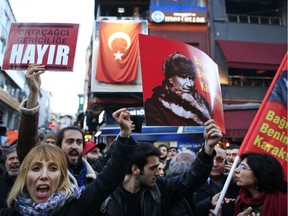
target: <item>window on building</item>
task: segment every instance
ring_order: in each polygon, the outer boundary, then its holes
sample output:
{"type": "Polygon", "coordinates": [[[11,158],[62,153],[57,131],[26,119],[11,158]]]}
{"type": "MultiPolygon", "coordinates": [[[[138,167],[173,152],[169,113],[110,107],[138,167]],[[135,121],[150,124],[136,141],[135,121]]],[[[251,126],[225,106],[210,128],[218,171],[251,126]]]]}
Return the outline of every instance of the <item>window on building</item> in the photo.
{"type": "Polygon", "coordinates": [[[0,54],[4,54],[4,49],[5,47],[4,40],[0,39],[0,54]]]}
{"type": "Polygon", "coordinates": [[[184,42],[187,44],[196,48],[199,48],[199,43],[193,42],[184,42]]]}
{"type": "Polygon", "coordinates": [[[15,88],[11,87],[10,91],[10,95],[13,97],[17,96],[15,95],[16,93],[15,88]]]}
{"type": "Polygon", "coordinates": [[[7,92],[8,91],[8,87],[7,82],[8,81],[4,80],[3,87],[2,86],[3,90],[7,92]]]}
{"type": "Polygon", "coordinates": [[[0,75],[0,88],[2,88],[3,89],[5,85],[5,78],[2,72],[0,75]]]}
{"type": "Polygon", "coordinates": [[[286,25],[287,13],[287,1],[264,0],[225,0],[226,6],[226,10],[228,17],[229,22],[247,23],[256,24],[279,25],[286,25]]]}
{"type": "Polygon", "coordinates": [[[150,1],[148,0],[134,1],[136,0],[125,0],[120,2],[111,0],[101,0],[103,1],[99,1],[100,12],[99,16],[118,17],[122,16],[123,17],[133,17],[134,14],[135,16],[135,9],[139,15],[136,16],[143,18],[144,19],[149,8],[150,1]],[[118,8],[122,8],[124,9],[123,13],[119,13],[118,8]]]}
{"type": "Polygon", "coordinates": [[[270,86],[276,72],[276,71],[269,70],[265,70],[241,69],[230,68],[229,71],[229,84],[235,86],[259,86],[266,87],[270,86]]]}
{"type": "Polygon", "coordinates": [[[151,1],[150,5],[153,6],[202,6],[202,7],[206,6],[206,1],[204,0],[168,0],[170,1],[164,0],[151,0],[151,1]]]}
{"type": "Polygon", "coordinates": [[[227,0],[225,1],[226,5],[226,10],[227,14],[231,14],[260,16],[264,16],[272,17],[279,16],[279,10],[285,5],[281,6],[280,3],[282,1],[268,0],[264,0],[266,1],[260,0],[240,0],[242,1],[236,0],[227,0]]]}
{"type": "Polygon", "coordinates": [[[4,12],[2,15],[2,17],[1,22],[4,27],[8,29],[10,23],[8,15],[4,12]]]}

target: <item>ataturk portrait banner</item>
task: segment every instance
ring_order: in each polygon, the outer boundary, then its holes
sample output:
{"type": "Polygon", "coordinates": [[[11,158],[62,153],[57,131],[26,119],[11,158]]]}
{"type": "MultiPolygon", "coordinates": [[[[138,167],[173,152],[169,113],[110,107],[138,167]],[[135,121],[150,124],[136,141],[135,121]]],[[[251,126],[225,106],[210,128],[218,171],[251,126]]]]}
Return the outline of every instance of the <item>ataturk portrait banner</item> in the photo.
{"type": "Polygon", "coordinates": [[[142,73],[143,93],[143,100],[145,111],[146,124],[152,126],[203,126],[207,120],[213,118],[224,134],[226,132],[225,128],[221,90],[220,86],[218,68],[217,64],[204,52],[196,48],[185,43],[160,37],[139,34],[140,57],[142,73]]]}

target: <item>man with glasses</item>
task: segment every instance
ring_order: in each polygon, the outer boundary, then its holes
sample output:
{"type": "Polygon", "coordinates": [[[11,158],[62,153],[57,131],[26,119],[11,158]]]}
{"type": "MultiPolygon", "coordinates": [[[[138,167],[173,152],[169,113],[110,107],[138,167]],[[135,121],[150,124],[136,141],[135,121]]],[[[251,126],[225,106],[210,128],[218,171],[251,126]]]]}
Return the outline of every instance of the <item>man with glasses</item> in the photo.
{"type": "MultiPolygon", "coordinates": [[[[217,203],[219,196],[219,191],[220,193],[226,181],[226,177],[224,174],[226,155],[225,150],[219,147],[215,147],[216,155],[213,160],[213,166],[208,179],[196,192],[196,207],[197,215],[201,216],[209,214],[209,209],[214,209],[217,203]]],[[[236,198],[239,193],[237,187],[235,189],[235,185],[231,186],[230,184],[225,196],[227,198],[236,198]]],[[[229,215],[229,216],[233,215],[234,207],[234,203],[230,203],[232,204],[226,205],[222,207],[222,216],[229,215]]]]}

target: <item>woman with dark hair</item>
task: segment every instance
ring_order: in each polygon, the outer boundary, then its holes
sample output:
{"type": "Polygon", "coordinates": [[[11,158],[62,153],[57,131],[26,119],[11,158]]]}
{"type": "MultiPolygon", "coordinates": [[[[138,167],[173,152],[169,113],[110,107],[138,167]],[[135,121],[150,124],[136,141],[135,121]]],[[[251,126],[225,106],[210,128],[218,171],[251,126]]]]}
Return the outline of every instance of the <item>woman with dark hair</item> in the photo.
{"type": "Polygon", "coordinates": [[[236,203],[234,215],[236,216],[240,213],[246,210],[247,208],[252,209],[255,215],[272,216],[287,216],[287,183],[284,179],[284,175],[283,170],[280,163],[272,156],[268,154],[264,154],[258,153],[250,152],[248,153],[244,153],[241,157],[242,162],[239,165],[235,170],[235,174],[236,180],[237,185],[241,187],[240,191],[239,196],[236,201],[236,203]]]}

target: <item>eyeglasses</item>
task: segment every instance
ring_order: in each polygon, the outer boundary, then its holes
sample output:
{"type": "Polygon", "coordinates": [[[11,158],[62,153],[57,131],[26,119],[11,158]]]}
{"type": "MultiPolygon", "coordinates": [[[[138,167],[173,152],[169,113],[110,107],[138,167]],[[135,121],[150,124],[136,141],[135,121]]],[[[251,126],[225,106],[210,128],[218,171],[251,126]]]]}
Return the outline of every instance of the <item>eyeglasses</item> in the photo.
{"type": "Polygon", "coordinates": [[[237,153],[231,153],[233,154],[229,153],[226,153],[227,158],[228,157],[233,157],[231,156],[236,157],[237,155],[237,153]]]}
{"type": "Polygon", "coordinates": [[[224,162],[224,158],[220,157],[217,157],[212,160],[214,160],[218,163],[223,163],[224,162]]]}
{"type": "Polygon", "coordinates": [[[249,168],[245,165],[241,163],[240,163],[237,168],[240,170],[251,170],[251,168],[249,168]]]}

